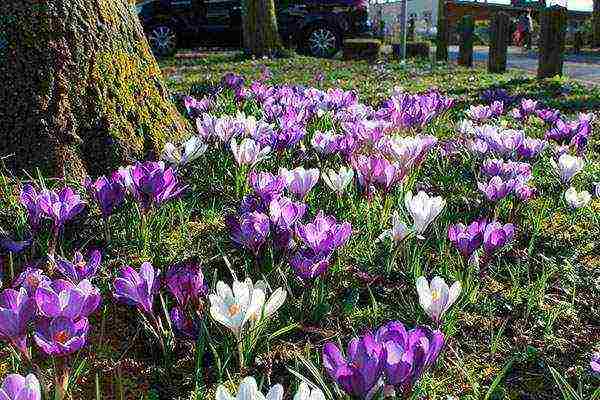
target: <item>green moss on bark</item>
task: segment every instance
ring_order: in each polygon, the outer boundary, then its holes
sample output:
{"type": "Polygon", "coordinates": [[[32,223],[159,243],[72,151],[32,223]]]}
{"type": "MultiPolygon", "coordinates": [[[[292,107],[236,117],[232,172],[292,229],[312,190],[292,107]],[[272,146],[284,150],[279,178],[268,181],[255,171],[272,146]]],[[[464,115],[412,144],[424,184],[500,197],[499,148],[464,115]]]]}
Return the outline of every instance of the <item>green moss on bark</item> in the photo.
{"type": "Polygon", "coordinates": [[[0,88],[0,152],[11,155],[6,160],[7,165],[15,171],[41,169],[44,173],[79,177],[85,173],[105,173],[121,164],[158,153],[166,140],[180,140],[191,133],[191,128],[172,103],[157,64],[151,54],[140,24],[131,5],[125,0],[56,0],[40,3],[35,0],[9,0],[0,4],[0,15],[13,16],[0,24],[8,43],[2,55],[4,59],[0,63],[0,80],[7,83],[0,88]]]}

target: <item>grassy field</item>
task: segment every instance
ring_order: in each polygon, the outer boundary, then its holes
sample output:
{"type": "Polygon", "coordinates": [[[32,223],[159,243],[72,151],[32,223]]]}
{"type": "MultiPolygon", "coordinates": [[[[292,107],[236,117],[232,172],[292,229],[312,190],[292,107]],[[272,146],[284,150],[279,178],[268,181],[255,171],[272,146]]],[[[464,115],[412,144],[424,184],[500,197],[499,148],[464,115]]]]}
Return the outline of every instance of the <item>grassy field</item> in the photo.
{"type": "MultiPolygon", "coordinates": [[[[578,113],[596,112],[600,106],[600,89],[558,78],[540,81],[513,71],[498,76],[481,70],[421,62],[373,64],[297,57],[275,60],[246,60],[234,52],[218,54],[186,54],[160,62],[164,75],[184,114],[183,95],[214,99],[209,113],[218,117],[239,113],[265,118],[265,102],[236,99],[235,90],[221,88],[224,73],[243,75],[247,95],[251,82],[260,78],[265,86],[300,85],[327,91],[333,88],[356,92],[358,101],[376,110],[384,106],[394,90],[418,94],[435,91],[454,100],[452,107],[419,126],[394,126],[386,135],[434,135],[439,141],[422,162],[410,169],[405,179],[367,196],[355,178],[345,195],[338,197],[320,179],[304,200],[307,210],[302,223],[310,221],[321,211],[353,226],[349,240],[332,255],[327,273],[310,282],[299,280],[291,266],[289,252],[277,250],[271,237],[256,255],[232,242],[225,215],[236,214],[244,195],[253,192],[247,181],[250,170],[272,172],[299,167],[337,170],[344,165],[357,168],[351,159],[338,154],[322,155],[310,144],[317,131],[345,131],[336,111],[313,112],[304,124],[305,137],[297,144],[285,146],[252,167],[239,167],[227,145],[214,140],[200,158],[178,170],[177,178],[188,186],[182,196],[143,214],[131,197],[105,222],[80,182],[61,182],[36,176],[32,182],[39,187],[72,186],[90,205],[63,229],[56,254],[71,260],[76,249],[101,248],[104,260],[95,281],[103,297],[102,306],[90,318],[89,344],[73,358],[72,399],[213,399],[216,386],[222,383],[233,390],[244,376],[253,375],[266,388],[280,382],[291,400],[301,374],[334,398],[343,397],[323,368],[321,354],[324,343],[333,341],[345,349],[350,339],[396,319],[408,327],[433,324],[420,306],[415,284],[418,277],[442,276],[447,282],[461,281],[462,292],[439,326],[447,340],[438,361],[415,387],[412,399],[600,399],[599,380],[590,373],[590,357],[600,346],[600,202],[593,183],[600,182],[600,146],[598,122],[593,122],[591,135],[580,155],[586,164],[567,186],[561,182],[553,165],[555,150],[551,139],[541,155],[530,160],[535,197],[523,202],[513,196],[491,203],[478,188],[484,158],[472,151],[458,125],[469,116],[469,107],[488,102],[489,94],[503,88],[508,94],[502,115],[485,120],[495,125],[524,131],[527,137],[543,139],[550,126],[534,115],[521,119],[513,117],[510,110],[521,107],[521,99],[536,99],[538,109],[557,109],[565,120],[577,119],[578,113]],[[235,336],[209,316],[209,299],[200,306],[202,333],[196,342],[179,338],[165,357],[133,308],[113,300],[113,282],[123,264],[137,269],[147,260],[165,273],[171,265],[190,260],[200,263],[208,289],[213,294],[218,280],[231,284],[233,271],[239,279],[265,280],[272,289],[283,287],[288,296],[277,314],[253,333],[244,345],[245,363],[240,367],[235,336]],[[515,224],[515,238],[478,265],[462,257],[447,237],[451,224],[468,224],[482,218],[515,224]],[[390,227],[394,210],[410,228],[413,221],[405,205],[406,192],[422,190],[445,200],[445,207],[419,239],[413,233],[397,247],[381,234],[390,227]],[[591,202],[576,210],[565,202],[564,191],[570,186],[593,193],[591,202]],[[561,393],[554,371],[575,389],[575,394],[561,393]]],[[[10,237],[27,237],[27,213],[18,200],[24,180],[3,176],[0,188],[0,224],[10,237]]],[[[49,227],[43,226],[32,247],[21,253],[4,255],[4,288],[28,265],[48,265],[46,255],[52,243],[49,227]]],[[[7,347],[0,347],[1,371],[25,373],[30,369],[7,347]]],[[[57,364],[37,350],[33,359],[50,375],[57,364]]],[[[175,303],[165,290],[154,302],[157,315],[175,303]]]]}

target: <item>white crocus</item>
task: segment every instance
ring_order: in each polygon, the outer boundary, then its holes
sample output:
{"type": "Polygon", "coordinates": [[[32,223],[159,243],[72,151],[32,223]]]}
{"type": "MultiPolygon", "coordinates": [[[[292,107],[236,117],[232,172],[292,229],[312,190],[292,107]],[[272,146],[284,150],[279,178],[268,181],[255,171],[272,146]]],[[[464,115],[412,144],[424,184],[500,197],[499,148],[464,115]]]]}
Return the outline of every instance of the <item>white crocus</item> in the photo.
{"type": "Polygon", "coordinates": [[[445,205],[445,200],[441,197],[431,197],[423,191],[419,191],[417,195],[413,197],[413,193],[409,191],[405,196],[405,206],[412,217],[414,222],[414,230],[420,238],[430,224],[441,212],[445,205]]]}
{"type": "Polygon", "coordinates": [[[419,301],[426,314],[437,324],[439,324],[443,315],[457,299],[461,291],[461,284],[458,280],[449,288],[443,278],[437,276],[433,278],[430,285],[425,277],[421,276],[416,280],[416,286],[419,297],[419,301]]]}
{"type": "Polygon", "coordinates": [[[578,208],[585,207],[591,200],[591,194],[587,191],[583,191],[579,192],[573,187],[571,187],[565,191],[565,199],[568,205],[573,208],[577,209],[578,208]]]}
{"type": "Polygon", "coordinates": [[[238,144],[235,139],[231,139],[230,144],[231,150],[238,165],[253,165],[264,159],[269,153],[271,149],[267,146],[261,149],[260,144],[251,138],[245,138],[238,144]]]}
{"type": "Polygon", "coordinates": [[[562,182],[566,184],[570,182],[573,177],[583,169],[585,163],[583,159],[569,154],[562,154],[559,158],[557,163],[553,161],[552,162],[559,175],[562,182]]]}
{"type": "Polygon", "coordinates": [[[217,387],[215,399],[218,400],[282,400],[284,392],[282,386],[278,384],[271,387],[265,397],[259,390],[256,381],[253,377],[250,376],[243,379],[238,389],[237,395],[234,398],[230,393],[223,385],[217,387]]]}
{"type": "Polygon", "coordinates": [[[380,237],[380,238],[390,237],[395,244],[399,244],[410,234],[410,230],[407,226],[402,220],[398,212],[396,210],[392,216],[392,227],[384,231],[380,237]]]}
{"type": "Polygon", "coordinates": [[[180,165],[184,165],[196,159],[206,152],[208,146],[203,142],[199,136],[195,135],[183,143],[181,148],[169,142],[165,144],[162,155],[162,159],[173,164],[180,165]]]}
{"type": "Polygon", "coordinates": [[[320,389],[316,388],[311,389],[309,385],[305,382],[301,382],[297,391],[293,399],[294,400],[325,400],[325,397],[323,393],[320,389]]]}
{"type": "Polygon", "coordinates": [[[319,180],[320,172],[317,168],[307,169],[303,167],[297,167],[297,168],[290,170],[283,168],[279,168],[279,175],[283,177],[286,181],[286,185],[289,192],[293,194],[299,199],[303,199],[319,180]]]}
{"type": "Polygon", "coordinates": [[[354,177],[354,171],[350,168],[342,166],[338,172],[332,169],[328,169],[324,174],[323,172],[322,178],[327,186],[339,196],[341,197],[346,189],[351,183],[354,177]]]}
{"type": "Polygon", "coordinates": [[[243,283],[234,279],[232,288],[220,280],[216,286],[216,293],[208,295],[211,304],[210,313],[215,320],[231,330],[239,338],[246,323],[260,313],[265,303],[265,292],[260,288],[254,287],[251,280],[247,278],[243,283]]]}
{"type": "Polygon", "coordinates": [[[598,198],[600,198],[600,182],[596,182],[594,183],[595,189],[595,196],[598,198]]]}

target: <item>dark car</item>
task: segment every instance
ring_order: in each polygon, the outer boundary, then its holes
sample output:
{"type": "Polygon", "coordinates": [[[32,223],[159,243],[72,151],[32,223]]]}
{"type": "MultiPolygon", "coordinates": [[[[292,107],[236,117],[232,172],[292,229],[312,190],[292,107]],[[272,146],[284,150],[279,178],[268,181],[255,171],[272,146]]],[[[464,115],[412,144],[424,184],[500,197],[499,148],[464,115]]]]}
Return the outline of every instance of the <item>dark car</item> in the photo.
{"type": "MultiPolygon", "coordinates": [[[[177,48],[183,45],[198,44],[213,46],[240,46],[242,42],[241,0],[146,0],[136,5],[136,9],[141,21],[152,49],[157,56],[165,56],[173,54],[177,48]]],[[[366,9],[355,5],[355,0],[316,0],[292,1],[286,2],[276,1],[279,32],[284,42],[297,47],[303,52],[320,57],[332,57],[340,48],[345,36],[360,36],[368,34],[367,15],[366,9]]]]}

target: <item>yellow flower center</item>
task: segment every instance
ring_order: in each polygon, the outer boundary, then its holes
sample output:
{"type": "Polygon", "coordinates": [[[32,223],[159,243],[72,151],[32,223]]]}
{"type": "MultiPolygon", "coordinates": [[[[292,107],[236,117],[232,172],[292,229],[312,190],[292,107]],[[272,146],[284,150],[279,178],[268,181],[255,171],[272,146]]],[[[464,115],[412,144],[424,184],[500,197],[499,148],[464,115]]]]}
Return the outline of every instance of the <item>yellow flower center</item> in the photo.
{"type": "Polygon", "coordinates": [[[81,269],[83,269],[86,265],[87,263],[86,262],[82,260],[83,261],[81,261],[76,264],[78,268],[79,267],[81,269]]]}
{"type": "Polygon", "coordinates": [[[433,301],[438,301],[441,297],[439,290],[433,290],[431,294],[432,300],[433,301]]]}
{"type": "Polygon", "coordinates": [[[55,341],[62,344],[66,343],[69,339],[69,334],[65,331],[60,331],[56,333],[55,332],[54,339],[55,341]]]}
{"type": "Polygon", "coordinates": [[[239,313],[240,311],[240,306],[236,304],[233,304],[229,306],[228,311],[229,317],[233,317],[239,313]]]}

